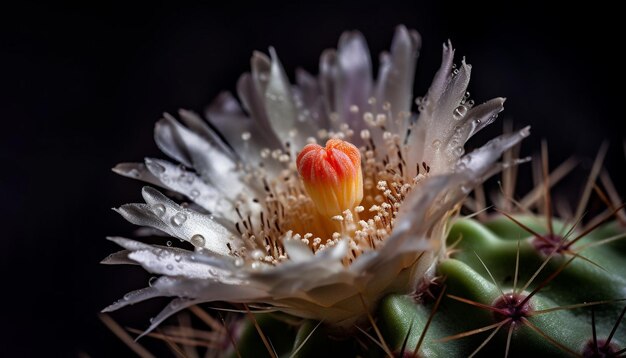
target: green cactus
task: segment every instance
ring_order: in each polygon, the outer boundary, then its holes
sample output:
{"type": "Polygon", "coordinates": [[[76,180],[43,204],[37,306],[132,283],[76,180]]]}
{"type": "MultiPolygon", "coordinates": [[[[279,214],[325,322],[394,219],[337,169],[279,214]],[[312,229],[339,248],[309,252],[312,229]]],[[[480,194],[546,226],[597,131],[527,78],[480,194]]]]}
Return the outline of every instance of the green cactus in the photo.
{"type": "MultiPolygon", "coordinates": [[[[535,216],[522,216],[515,218],[499,216],[483,224],[471,219],[461,219],[454,224],[447,239],[449,244],[462,237],[451,256],[439,265],[438,272],[445,279],[445,294],[420,347],[419,356],[467,356],[475,353],[520,356],[542,355],[561,356],[579,355],[591,357],[614,356],[626,345],[626,333],[618,331],[611,335],[611,331],[620,323],[626,285],[624,259],[624,253],[618,250],[620,234],[617,222],[608,223],[577,240],[569,249],[570,253],[546,253],[538,243],[541,239],[527,232],[525,227],[545,238],[549,233],[545,220],[535,216]],[[594,351],[594,331],[598,352],[594,351]],[[610,335],[610,345],[603,346],[610,335]]],[[[408,335],[408,347],[415,347],[430,315],[432,304],[420,305],[409,297],[389,296],[381,304],[379,312],[380,326],[389,345],[399,351],[408,335]]],[[[570,227],[556,220],[552,224],[554,233],[564,232],[570,227]]],[[[570,235],[573,241],[578,236],[575,232],[570,235]]]]}
{"type": "MultiPolygon", "coordinates": [[[[376,313],[376,326],[366,330],[360,328],[352,337],[334,337],[323,324],[307,321],[299,326],[283,324],[283,333],[276,333],[276,327],[260,330],[274,333],[277,340],[296,335],[292,346],[276,352],[278,356],[312,357],[327,354],[346,356],[385,356],[385,350],[396,356],[441,357],[463,357],[475,355],[542,356],[618,357],[626,345],[626,332],[618,327],[624,313],[626,286],[626,259],[622,241],[623,229],[616,220],[599,226],[586,233],[556,219],[552,220],[552,237],[545,217],[530,215],[511,216],[499,215],[484,222],[466,218],[457,220],[451,228],[448,238],[449,257],[440,263],[438,269],[438,283],[431,285],[430,292],[414,297],[403,295],[390,295],[382,301],[376,313]],[[558,246],[547,247],[550,236],[558,246]]],[[[237,343],[243,347],[262,347],[259,335],[249,335],[237,343]]]]}

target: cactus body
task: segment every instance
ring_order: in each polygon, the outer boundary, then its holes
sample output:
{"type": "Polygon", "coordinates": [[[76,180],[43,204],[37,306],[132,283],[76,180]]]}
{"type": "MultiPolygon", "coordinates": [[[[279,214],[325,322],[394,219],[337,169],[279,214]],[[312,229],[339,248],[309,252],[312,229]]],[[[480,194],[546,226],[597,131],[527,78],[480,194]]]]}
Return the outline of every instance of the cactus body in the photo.
{"type": "MultiPolygon", "coordinates": [[[[311,357],[325,355],[375,357],[386,355],[383,344],[396,356],[412,357],[419,342],[418,357],[503,356],[505,352],[511,357],[545,356],[564,357],[575,355],[589,357],[614,356],[626,346],[626,331],[618,326],[608,345],[603,346],[620,318],[626,295],[626,254],[623,241],[618,239],[623,230],[616,221],[605,224],[585,235],[569,247],[570,253],[562,252],[546,253],[527,229],[543,236],[549,233],[545,217],[515,216],[518,223],[502,215],[483,223],[471,219],[462,219],[455,222],[448,235],[449,257],[438,264],[439,282],[417,298],[404,295],[391,295],[382,300],[374,316],[383,338],[382,344],[373,328],[342,337],[335,335],[322,323],[307,321],[300,325],[280,324],[275,321],[261,320],[262,329],[272,342],[295,336],[292,345],[282,347],[277,356],[311,357]],[[530,296],[522,306],[518,302],[530,296]],[[601,243],[610,237],[616,240],[601,243]],[[440,294],[440,304],[435,307],[440,294]]],[[[258,354],[268,354],[251,325],[237,344],[242,347],[254,347],[258,354]]],[[[554,219],[553,230],[555,236],[568,231],[572,226],[554,219]]],[[[569,236],[570,241],[579,235],[575,228],[569,236]]]]}

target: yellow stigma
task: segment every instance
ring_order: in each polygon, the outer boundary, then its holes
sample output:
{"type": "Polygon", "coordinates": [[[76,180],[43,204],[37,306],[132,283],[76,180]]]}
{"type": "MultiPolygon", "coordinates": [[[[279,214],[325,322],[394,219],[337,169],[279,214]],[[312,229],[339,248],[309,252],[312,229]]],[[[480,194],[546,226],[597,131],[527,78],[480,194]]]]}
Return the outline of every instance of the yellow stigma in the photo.
{"type": "Polygon", "coordinates": [[[303,180],[305,188],[320,214],[329,217],[339,215],[346,210],[351,210],[361,203],[363,196],[363,183],[361,165],[361,158],[359,150],[353,144],[337,139],[329,139],[326,144],[325,148],[315,144],[307,144],[298,156],[296,162],[298,171],[303,180]]]}

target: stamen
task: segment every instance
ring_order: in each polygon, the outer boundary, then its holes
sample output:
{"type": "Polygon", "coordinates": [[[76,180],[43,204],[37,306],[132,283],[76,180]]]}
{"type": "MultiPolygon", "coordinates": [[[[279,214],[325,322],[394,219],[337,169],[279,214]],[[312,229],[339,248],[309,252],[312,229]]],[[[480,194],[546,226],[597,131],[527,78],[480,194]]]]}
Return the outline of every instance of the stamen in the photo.
{"type": "Polygon", "coordinates": [[[363,196],[363,182],[361,166],[361,156],[359,151],[354,145],[339,139],[329,139],[324,148],[316,144],[307,144],[297,158],[296,162],[299,173],[303,180],[305,188],[320,214],[329,217],[340,215],[346,210],[351,210],[361,203],[363,196]]]}

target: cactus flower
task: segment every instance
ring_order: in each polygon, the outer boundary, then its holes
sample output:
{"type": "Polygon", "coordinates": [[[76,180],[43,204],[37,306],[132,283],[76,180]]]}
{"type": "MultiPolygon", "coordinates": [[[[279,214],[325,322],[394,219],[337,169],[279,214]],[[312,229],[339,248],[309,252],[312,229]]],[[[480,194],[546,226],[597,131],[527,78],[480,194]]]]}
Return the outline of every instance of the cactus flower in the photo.
{"type": "Polygon", "coordinates": [[[125,204],[116,210],[129,222],[189,243],[183,248],[153,245],[119,237],[109,238],[125,249],[104,259],[103,264],[138,264],[159,277],[147,287],[131,292],[104,310],[110,311],[155,297],[166,296],[174,298],[153,321],[148,332],[172,314],[194,304],[216,301],[239,303],[321,321],[344,328],[362,319],[388,293],[411,293],[421,281],[432,278],[438,260],[444,256],[448,219],[456,214],[466,193],[500,168],[497,162],[502,153],[528,135],[528,128],[494,139],[468,155],[463,152],[466,140],[497,118],[505,99],[497,98],[476,106],[466,91],[472,67],[463,60],[458,68],[453,64],[454,50],[450,44],[444,44],[442,64],[425,97],[414,100],[412,88],[420,40],[418,33],[398,27],[389,53],[382,53],[377,79],[373,80],[370,53],[362,35],[353,31],[342,35],[337,49],[322,53],[318,78],[298,70],[295,85],[290,83],[273,48],[268,56],[256,52],[251,59],[251,72],[242,75],[237,85],[238,98],[223,92],[206,110],[207,123],[195,113],[181,109],[179,120],[167,114],[155,126],[156,145],[175,162],[147,157],[143,163],[121,163],[113,171],[158,186],[189,202],[182,206],[152,187],[145,187],[142,192],[145,203],[125,204]],[[416,101],[418,112],[411,111],[416,101]]]}

